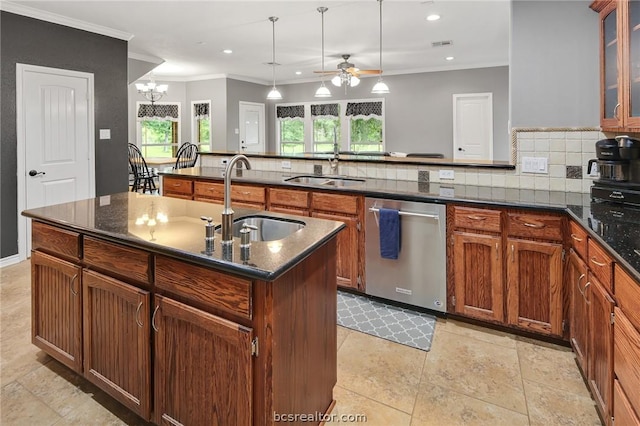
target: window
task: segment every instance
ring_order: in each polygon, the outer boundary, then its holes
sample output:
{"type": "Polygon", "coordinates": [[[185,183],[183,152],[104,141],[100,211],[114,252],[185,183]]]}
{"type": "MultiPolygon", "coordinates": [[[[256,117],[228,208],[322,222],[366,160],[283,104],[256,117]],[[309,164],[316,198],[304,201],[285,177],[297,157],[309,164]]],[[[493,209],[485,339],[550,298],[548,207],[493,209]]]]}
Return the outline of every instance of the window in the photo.
{"type": "Polygon", "coordinates": [[[211,100],[205,101],[194,101],[191,103],[192,107],[192,143],[197,144],[199,152],[210,152],[212,149],[212,142],[211,137],[212,133],[211,118],[211,100]]]}
{"type": "Polygon", "coordinates": [[[379,152],[383,151],[383,132],[382,109],[382,102],[351,102],[347,104],[347,110],[346,114],[349,118],[349,150],[356,152],[379,152]]]}
{"type": "Polygon", "coordinates": [[[179,142],[178,131],[180,112],[180,103],[146,103],[138,102],[137,107],[138,111],[137,118],[138,123],[137,127],[138,131],[138,145],[145,157],[173,157],[176,153],[179,142]]]}
{"type": "Polygon", "coordinates": [[[280,154],[293,154],[305,152],[305,139],[304,135],[305,131],[304,118],[305,116],[304,105],[293,105],[289,106],[276,106],[276,114],[278,122],[278,134],[280,154]]]}
{"type": "Polygon", "coordinates": [[[276,105],[277,145],[280,154],[293,154],[306,152],[333,153],[334,139],[338,142],[338,150],[348,150],[356,152],[381,152],[385,151],[384,134],[384,99],[362,100],[323,102],[309,102],[294,104],[286,104],[276,105]]]}

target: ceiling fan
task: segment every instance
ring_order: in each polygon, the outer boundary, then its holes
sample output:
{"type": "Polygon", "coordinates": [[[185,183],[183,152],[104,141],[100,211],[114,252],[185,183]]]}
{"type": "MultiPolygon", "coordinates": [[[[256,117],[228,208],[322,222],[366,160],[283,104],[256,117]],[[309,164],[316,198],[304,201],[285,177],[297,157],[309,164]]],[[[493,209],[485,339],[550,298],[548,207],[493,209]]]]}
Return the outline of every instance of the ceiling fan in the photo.
{"type": "Polygon", "coordinates": [[[343,75],[350,74],[351,76],[358,77],[363,74],[370,74],[374,75],[377,74],[381,74],[381,70],[374,69],[368,70],[362,70],[355,67],[354,64],[349,62],[350,54],[343,54],[342,57],[344,61],[338,64],[336,71],[314,71],[314,73],[343,75]]]}

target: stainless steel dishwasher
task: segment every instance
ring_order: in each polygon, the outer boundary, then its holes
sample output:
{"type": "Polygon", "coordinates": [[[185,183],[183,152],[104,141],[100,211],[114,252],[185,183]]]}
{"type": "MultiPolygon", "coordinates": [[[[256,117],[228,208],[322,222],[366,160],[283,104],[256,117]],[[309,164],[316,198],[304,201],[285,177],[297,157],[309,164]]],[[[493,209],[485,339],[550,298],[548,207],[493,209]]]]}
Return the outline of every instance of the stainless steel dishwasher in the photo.
{"type": "Polygon", "coordinates": [[[365,234],[366,284],[366,294],[438,311],[446,312],[446,205],[438,204],[371,198],[366,198],[365,234]],[[397,260],[382,258],[380,254],[379,208],[397,209],[400,216],[400,249],[397,260]]]}

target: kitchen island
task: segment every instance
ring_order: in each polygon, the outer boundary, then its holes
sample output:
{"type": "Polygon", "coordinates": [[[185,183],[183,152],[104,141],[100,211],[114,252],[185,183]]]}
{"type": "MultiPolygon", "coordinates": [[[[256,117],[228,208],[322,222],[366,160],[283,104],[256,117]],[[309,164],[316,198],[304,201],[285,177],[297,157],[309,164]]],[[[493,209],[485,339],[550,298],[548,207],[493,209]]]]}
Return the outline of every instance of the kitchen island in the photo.
{"type": "Polygon", "coordinates": [[[219,224],[222,207],[205,203],[132,193],[124,193],[25,211],[32,221],[32,342],[56,359],[90,380],[144,419],[159,424],[220,425],[272,425],[277,415],[324,413],[331,411],[336,374],[336,237],[344,223],[236,208],[235,219],[250,216],[267,216],[283,222],[304,222],[302,229],[277,239],[262,235],[262,241],[253,241],[250,248],[239,246],[239,239],[223,251],[218,235],[212,251],[205,246],[205,216],[219,224]]]}

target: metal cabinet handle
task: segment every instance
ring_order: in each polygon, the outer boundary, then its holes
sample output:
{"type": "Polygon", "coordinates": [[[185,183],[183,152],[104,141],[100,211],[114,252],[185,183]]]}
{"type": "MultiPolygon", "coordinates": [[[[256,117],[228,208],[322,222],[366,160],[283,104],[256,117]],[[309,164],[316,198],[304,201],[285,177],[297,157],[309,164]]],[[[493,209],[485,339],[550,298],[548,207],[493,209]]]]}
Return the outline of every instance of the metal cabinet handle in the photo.
{"type": "Polygon", "coordinates": [[[172,186],[174,187],[178,187],[182,186],[182,183],[173,183],[172,186]]]}
{"type": "Polygon", "coordinates": [[[591,262],[598,266],[602,267],[606,266],[606,263],[602,263],[597,261],[595,257],[590,258],[591,262]]]}
{"type": "Polygon", "coordinates": [[[514,253],[514,246],[512,243],[511,248],[511,261],[513,262],[515,261],[514,256],[515,258],[514,253]]]}
{"type": "Polygon", "coordinates": [[[495,244],[496,252],[496,262],[499,258],[499,252],[498,247],[499,249],[499,244],[497,243],[495,244]]]}
{"type": "Polygon", "coordinates": [[[591,284],[591,282],[587,282],[584,288],[583,293],[584,299],[588,306],[589,305],[591,304],[591,303],[586,296],[586,293],[588,288],[591,284]]]}
{"type": "Polygon", "coordinates": [[[157,332],[159,331],[156,325],[155,321],[157,312],[158,312],[160,306],[158,305],[157,304],[154,310],[152,318],[152,322],[151,322],[153,330],[157,332]]]}
{"type": "Polygon", "coordinates": [[[242,192],[241,193],[241,194],[246,195],[250,195],[251,193],[252,192],[244,191],[242,192]]]}
{"type": "Polygon", "coordinates": [[[78,274],[76,274],[72,277],[70,285],[70,290],[73,295],[76,296],[78,295],[78,292],[76,291],[74,291],[74,283],[76,280],[78,276],[78,274]]]}
{"type": "Polygon", "coordinates": [[[585,273],[581,274],[577,281],[577,287],[579,291],[582,295],[584,298],[584,291],[585,290],[581,289],[580,284],[581,279],[585,277],[585,273]]]}
{"type": "Polygon", "coordinates": [[[543,228],[546,226],[542,223],[534,223],[524,222],[524,226],[525,226],[538,229],[543,228]]]}
{"type": "Polygon", "coordinates": [[[582,242],[583,240],[584,239],[580,238],[576,235],[572,233],[571,236],[572,239],[578,242],[582,242]]]}
{"type": "Polygon", "coordinates": [[[481,221],[482,220],[486,220],[487,217],[483,216],[475,215],[467,215],[467,218],[473,220],[481,221]]]}
{"type": "Polygon", "coordinates": [[[141,328],[143,327],[143,323],[140,321],[140,317],[139,316],[141,308],[143,304],[143,302],[140,302],[137,307],[136,312],[136,321],[137,325],[141,328]]]}
{"type": "Polygon", "coordinates": [[[613,112],[613,116],[615,119],[619,119],[618,112],[620,106],[620,102],[619,104],[618,102],[614,108],[613,112]]]}

